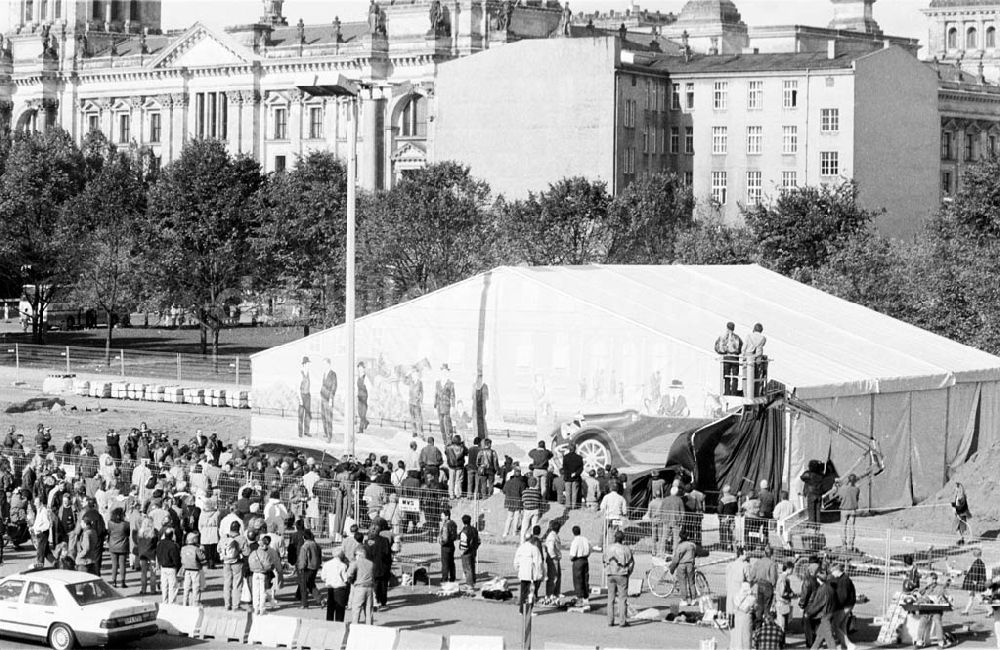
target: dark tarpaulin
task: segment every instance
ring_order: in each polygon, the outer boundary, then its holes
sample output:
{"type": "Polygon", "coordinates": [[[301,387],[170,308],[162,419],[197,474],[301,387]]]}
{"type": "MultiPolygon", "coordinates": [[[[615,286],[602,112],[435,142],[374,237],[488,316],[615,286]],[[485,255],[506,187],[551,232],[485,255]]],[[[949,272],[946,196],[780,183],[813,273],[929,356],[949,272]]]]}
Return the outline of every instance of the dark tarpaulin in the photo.
{"type": "Polygon", "coordinates": [[[781,488],[784,453],[784,411],[779,398],[767,405],[750,405],[719,420],[679,435],[672,444],[665,465],[665,469],[637,478],[632,487],[632,504],[637,507],[648,504],[650,479],[658,475],[669,481],[680,469],[693,475],[695,487],[707,495],[708,504],[714,504],[723,485],[730,485],[734,494],[756,488],[761,480],[767,479],[775,494],[781,488]]]}

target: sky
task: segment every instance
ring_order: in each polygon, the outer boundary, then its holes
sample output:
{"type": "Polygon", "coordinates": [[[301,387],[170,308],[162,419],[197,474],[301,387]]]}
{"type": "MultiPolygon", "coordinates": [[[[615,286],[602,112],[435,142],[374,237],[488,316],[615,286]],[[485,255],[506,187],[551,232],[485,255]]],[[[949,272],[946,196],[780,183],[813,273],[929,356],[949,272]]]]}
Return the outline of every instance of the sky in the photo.
{"type": "MultiPolygon", "coordinates": [[[[262,0],[163,0],[163,21],[165,29],[184,28],[198,20],[214,26],[253,22],[262,12],[262,0]]],[[[832,6],[829,0],[734,0],[748,25],[764,25],[799,24],[825,26],[832,17],[832,6]]],[[[927,35],[926,22],[920,10],[928,5],[931,0],[878,0],[874,7],[876,19],[887,34],[925,40],[927,35]]],[[[284,12],[290,23],[296,23],[300,17],[307,23],[330,23],[337,14],[344,22],[365,19],[368,0],[285,0],[284,12]]],[[[628,0],[572,0],[571,7],[574,12],[627,8],[628,0]]],[[[640,0],[635,4],[650,11],[679,12],[686,0],[640,0]]]]}

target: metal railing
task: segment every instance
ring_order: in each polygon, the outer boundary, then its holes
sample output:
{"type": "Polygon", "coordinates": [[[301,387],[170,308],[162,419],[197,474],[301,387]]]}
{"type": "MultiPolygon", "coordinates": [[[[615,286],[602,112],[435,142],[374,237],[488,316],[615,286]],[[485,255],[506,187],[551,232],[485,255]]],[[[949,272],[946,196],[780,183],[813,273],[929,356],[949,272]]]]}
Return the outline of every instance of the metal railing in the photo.
{"type": "Polygon", "coordinates": [[[48,346],[14,343],[0,347],[0,365],[14,368],[19,375],[22,369],[38,369],[53,373],[105,377],[109,379],[159,379],[172,381],[224,383],[247,386],[251,386],[251,366],[248,358],[237,355],[209,357],[187,354],[175,354],[114,348],[109,354],[102,348],[74,346],[48,346]]]}

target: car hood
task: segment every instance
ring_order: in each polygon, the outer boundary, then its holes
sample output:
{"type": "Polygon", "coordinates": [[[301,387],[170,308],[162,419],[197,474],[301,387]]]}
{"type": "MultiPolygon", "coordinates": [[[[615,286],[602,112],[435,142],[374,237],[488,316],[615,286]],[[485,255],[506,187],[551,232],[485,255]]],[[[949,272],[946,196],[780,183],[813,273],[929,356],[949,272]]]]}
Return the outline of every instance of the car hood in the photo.
{"type": "Polygon", "coordinates": [[[90,604],[83,607],[83,611],[89,616],[93,615],[95,621],[112,617],[118,617],[144,613],[156,610],[156,604],[152,602],[147,602],[133,598],[124,598],[90,604]]]}

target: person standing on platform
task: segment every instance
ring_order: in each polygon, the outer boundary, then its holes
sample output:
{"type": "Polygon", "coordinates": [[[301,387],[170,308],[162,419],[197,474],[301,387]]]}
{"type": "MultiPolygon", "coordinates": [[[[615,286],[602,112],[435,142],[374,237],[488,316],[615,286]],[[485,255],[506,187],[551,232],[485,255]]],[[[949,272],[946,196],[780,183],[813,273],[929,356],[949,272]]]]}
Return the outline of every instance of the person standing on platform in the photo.
{"type": "Polygon", "coordinates": [[[856,532],[856,521],[859,504],[860,490],[856,484],[857,478],[853,473],[846,476],[846,482],[833,490],[839,501],[842,530],[842,541],[845,551],[851,551],[854,547],[856,532]]]}
{"type": "Polygon", "coordinates": [[[504,538],[517,534],[522,518],[522,496],[528,485],[521,474],[520,466],[515,465],[510,476],[505,483],[502,490],[504,495],[506,515],[503,533],[504,538]]]}
{"type": "Polygon", "coordinates": [[[489,438],[483,440],[483,445],[477,457],[478,469],[479,496],[484,499],[491,497],[494,491],[496,477],[500,469],[500,464],[498,455],[496,451],[492,449],[492,442],[489,438]]]}
{"type": "Polygon", "coordinates": [[[449,495],[451,499],[460,499],[463,495],[463,485],[465,470],[466,459],[468,451],[460,435],[456,434],[452,437],[451,443],[446,446],[445,453],[448,467],[449,495]]]}
{"type": "Polygon", "coordinates": [[[546,447],[545,441],[538,441],[537,448],[531,450],[528,454],[531,460],[531,465],[534,477],[539,481],[539,488],[543,501],[548,501],[548,481],[549,463],[553,455],[546,447]]]}
{"type": "Polygon", "coordinates": [[[725,549],[732,549],[736,546],[734,537],[735,517],[738,512],[739,506],[738,500],[732,493],[731,485],[726,484],[723,487],[718,506],[718,511],[720,526],[720,542],[725,549]]]}
{"type": "Polygon", "coordinates": [[[724,333],[717,338],[714,347],[716,353],[722,357],[723,384],[724,395],[731,396],[739,396],[739,357],[742,351],[743,344],[741,338],[735,334],[735,326],[734,322],[728,322],[724,333]]]}
{"type": "Polygon", "coordinates": [[[572,510],[578,508],[581,501],[581,480],[585,467],[582,457],[577,453],[575,444],[570,443],[566,453],[563,457],[562,462],[562,473],[565,484],[565,503],[567,510],[572,510]]]}
{"type": "Polygon", "coordinates": [[[813,460],[809,461],[807,470],[799,477],[803,484],[803,491],[802,493],[806,503],[806,513],[807,519],[810,524],[817,525],[820,523],[820,512],[823,492],[822,488],[823,476],[823,463],[813,460]]]}
{"type": "Polygon", "coordinates": [[[959,535],[958,545],[965,545],[965,538],[969,531],[969,526],[968,522],[971,517],[971,514],[965,489],[961,483],[956,482],[951,502],[955,515],[955,521],[956,529],[959,535]]]}

